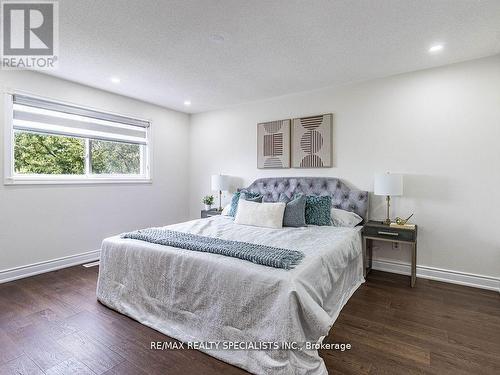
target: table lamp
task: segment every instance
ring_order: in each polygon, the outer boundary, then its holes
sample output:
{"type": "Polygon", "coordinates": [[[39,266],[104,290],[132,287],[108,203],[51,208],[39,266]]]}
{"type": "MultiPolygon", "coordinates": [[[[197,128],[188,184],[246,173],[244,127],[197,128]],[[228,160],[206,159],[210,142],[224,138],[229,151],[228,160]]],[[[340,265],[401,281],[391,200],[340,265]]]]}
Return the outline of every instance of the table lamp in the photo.
{"type": "Polygon", "coordinates": [[[387,206],[387,216],[384,224],[391,224],[390,215],[390,196],[399,196],[403,195],[403,176],[400,174],[395,174],[385,173],[383,174],[376,174],[374,182],[374,194],[379,195],[386,196],[387,206]]]}
{"type": "Polygon", "coordinates": [[[211,178],[211,186],[212,190],[219,191],[219,204],[218,211],[222,211],[221,201],[222,191],[227,191],[229,188],[230,177],[226,175],[212,175],[211,178]]]}

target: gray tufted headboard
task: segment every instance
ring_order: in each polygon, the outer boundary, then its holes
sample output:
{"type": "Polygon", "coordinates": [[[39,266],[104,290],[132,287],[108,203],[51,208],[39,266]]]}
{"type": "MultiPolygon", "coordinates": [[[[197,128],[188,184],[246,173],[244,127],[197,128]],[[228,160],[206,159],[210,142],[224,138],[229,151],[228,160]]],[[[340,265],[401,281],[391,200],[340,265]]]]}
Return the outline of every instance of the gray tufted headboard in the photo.
{"type": "Polygon", "coordinates": [[[255,180],[250,186],[244,189],[253,192],[261,194],[264,196],[263,200],[269,202],[278,201],[280,193],[285,193],[288,197],[292,197],[296,193],[302,193],[308,195],[330,195],[332,198],[332,206],[341,209],[353,212],[361,216],[366,222],[368,214],[368,192],[364,191],[351,189],[343,182],[339,178],[321,177],[277,177],[273,178],[263,178],[255,180]]]}

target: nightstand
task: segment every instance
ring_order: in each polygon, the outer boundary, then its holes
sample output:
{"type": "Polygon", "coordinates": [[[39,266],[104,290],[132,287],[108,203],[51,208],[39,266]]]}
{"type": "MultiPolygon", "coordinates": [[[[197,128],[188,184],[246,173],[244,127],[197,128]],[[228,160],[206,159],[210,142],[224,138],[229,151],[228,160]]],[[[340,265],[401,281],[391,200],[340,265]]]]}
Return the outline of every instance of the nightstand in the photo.
{"type": "Polygon", "coordinates": [[[411,279],[410,283],[411,287],[415,287],[416,277],[417,240],[417,225],[414,229],[396,228],[379,221],[368,221],[362,228],[364,276],[371,270],[372,264],[373,247],[372,243],[374,240],[383,241],[394,243],[406,243],[411,245],[412,252],[411,269],[411,279]],[[368,261],[368,268],[367,265],[367,259],[368,261]]]}
{"type": "Polygon", "coordinates": [[[221,212],[223,211],[219,211],[215,208],[216,209],[206,210],[201,210],[201,218],[206,218],[214,216],[221,215],[221,212]]]}

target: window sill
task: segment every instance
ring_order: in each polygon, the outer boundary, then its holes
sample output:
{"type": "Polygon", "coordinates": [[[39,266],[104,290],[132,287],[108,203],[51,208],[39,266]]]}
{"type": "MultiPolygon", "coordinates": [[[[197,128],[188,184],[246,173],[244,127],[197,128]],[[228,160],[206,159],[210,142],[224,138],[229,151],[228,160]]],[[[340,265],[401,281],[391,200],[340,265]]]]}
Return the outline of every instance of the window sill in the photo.
{"type": "Polygon", "coordinates": [[[104,184],[152,184],[152,179],[148,178],[38,178],[10,177],[4,179],[4,185],[81,185],[104,184]]]}

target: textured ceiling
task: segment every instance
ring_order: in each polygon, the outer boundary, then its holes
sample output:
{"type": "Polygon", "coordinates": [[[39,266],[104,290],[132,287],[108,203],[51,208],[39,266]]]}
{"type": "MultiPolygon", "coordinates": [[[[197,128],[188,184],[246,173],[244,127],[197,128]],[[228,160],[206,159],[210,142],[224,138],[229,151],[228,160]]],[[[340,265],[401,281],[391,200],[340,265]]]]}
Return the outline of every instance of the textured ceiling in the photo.
{"type": "Polygon", "coordinates": [[[500,0],[494,0],[268,0],[183,0],[175,1],[143,0],[62,0],[60,4],[60,52],[59,69],[49,74],[175,109],[192,113],[221,108],[245,102],[432,67],[500,53],[500,0]],[[434,43],[442,43],[446,46],[442,52],[432,55],[426,51],[434,43]],[[121,84],[112,84],[110,76],[119,76],[121,84]],[[187,98],[193,103],[188,109],[182,104],[187,98]]]}

